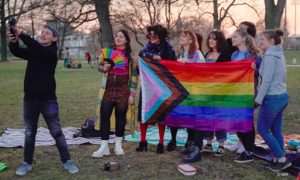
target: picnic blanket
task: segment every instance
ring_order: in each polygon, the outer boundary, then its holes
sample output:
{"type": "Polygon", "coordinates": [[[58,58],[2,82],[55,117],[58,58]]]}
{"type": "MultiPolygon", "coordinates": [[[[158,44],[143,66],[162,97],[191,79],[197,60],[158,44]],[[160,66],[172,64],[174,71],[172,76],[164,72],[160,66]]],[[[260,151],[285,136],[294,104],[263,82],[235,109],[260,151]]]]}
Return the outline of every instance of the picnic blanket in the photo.
{"type": "MultiPolygon", "coordinates": [[[[157,145],[159,140],[159,136],[158,129],[157,127],[152,127],[147,129],[147,141],[150,145],[151,144],[157,145]]],[[[187,137],[187,133],[185,129],[179,129],[177,133],[177,139],[176,137],[177,142],[177,146],[184,146],[186,142],[187,137]]],[[[233,145],[238,143],[238,139],[236,135],[234,134],[228,134],[227,139],[224,144],[225,148],[229,148],[233,145]]],[[[125,141],[138,142],[140,142],[140,132],[136,131],[133,132],[135,133],[128,135],[125,136],[125,141]]],[[[166,146],[171,139],[171,135],[169,127],[167,130],[166,128],[164,139],[164,143],[166,146]]],[[[218,146],[218,143],[215,138],[212,145],[214,150],[216,150],[218,146]]],[[[204,140],[204,144],[206,144],[206,140],[204,140]]]]}
{"type": "MultiPolygon", "coordinates": [[[[4,132],[0,138],[0,147],[8,147],[6,148],[15,147],[23,147],[24,145],[24,129],[19,129],[7,128],[4,132]]],[[[80,137],[74,138],[72,134],[80,132],[80,128],[70,127],[66,127],[68,128],[62,128],[64,134],[67,142],[67,144],[88,144],[86,143],[95,144],[100,144],[100,138],[86,138],[80,137]]],[[[36,146],[46,146],[55,145],[55,141],[50,134],[48,129],[43,127],[39,127],[37,131],[36,140],[36,146]]],[[[109,143],[114,143],[115,139],[115,135],[110,135],[109,143]]]]}

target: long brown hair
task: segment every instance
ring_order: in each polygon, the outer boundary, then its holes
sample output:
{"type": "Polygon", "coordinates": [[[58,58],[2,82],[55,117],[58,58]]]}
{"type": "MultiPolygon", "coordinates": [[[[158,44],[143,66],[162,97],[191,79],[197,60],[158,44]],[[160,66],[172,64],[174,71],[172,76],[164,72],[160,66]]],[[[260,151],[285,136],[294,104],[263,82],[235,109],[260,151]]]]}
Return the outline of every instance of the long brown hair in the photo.
{"type": "MultiPolygon", "coordinates": [[[[182,31],[183,34],[191,38],[192,42],[190,45],[188,55],[189,57],[194,56],[192,55],[196,52],[195,51],[199,49],[196,36],[193,32],[189,31],[182,31]]],[[[180,48],[183,49],[183,47],[180,48]]]]}
{"type": "Polygon", "coordinates": [[[209,40],[211,35],[214,35],[215,37],[216,42],[217,40],[217,52],[220,53],[224,50],[228,48],[228,46],[224,33],[220,30],[213,30],[208,36],[206,40],[206,44],[210,51],[214,51],[213,50],[209,45],[209,40]]]}
{"type": "Polygon", "coordinates": [[[253,37],[249,34],[248,33],[245,29],[239,28],[235,31],[235,33],[239,33],[238,34],[246,39],[245,43],[247,48],[247,49],[252,57],[260,55],[259,54],[259,50],[257,49],[255,41],[253,37]]]}

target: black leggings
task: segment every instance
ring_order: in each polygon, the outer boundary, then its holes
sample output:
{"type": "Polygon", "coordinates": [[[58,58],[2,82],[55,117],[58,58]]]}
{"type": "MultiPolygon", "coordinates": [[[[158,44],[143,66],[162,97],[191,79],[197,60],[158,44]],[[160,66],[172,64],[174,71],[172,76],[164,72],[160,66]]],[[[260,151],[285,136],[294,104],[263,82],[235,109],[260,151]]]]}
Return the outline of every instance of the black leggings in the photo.
{"type": "Polygon", "coordinates": [[[116,103],[112,101],[108,101],[102,100],[101,105],[100,112],[101,124],[100,128],[101,134],[101,139],[103,140],[107,140],[109,139],[110,125],[110,120],[112,113],[113,109],[115,108],[116,125],[115,130],[116,128],[116,136],[119,137],[123,137],[124,135],[125,128],[126,122],[126,115],[128,107],[128,103],[124,104],[116,103]]]}
{"type": "MultiPolygon", "coordinates": [[[[179,128],[175,127],[170,127],[171,135],[172,139],[170,140],[176,142],[176,140],[177,132],[179,128]]],[[[192,129],[187,128],[188,137],[187,138],[187,142],[192,141],[194,141],[194,130],[192,129]]]]}
{"type": "Polygon", "coordinates": [[[237,132],[237,135],[240,139],[246,151],[251,152],[255,151],[254,150],[255,144],[255,127],[253,123],[252,131],[251,129],[249,132],[237,132]]]}

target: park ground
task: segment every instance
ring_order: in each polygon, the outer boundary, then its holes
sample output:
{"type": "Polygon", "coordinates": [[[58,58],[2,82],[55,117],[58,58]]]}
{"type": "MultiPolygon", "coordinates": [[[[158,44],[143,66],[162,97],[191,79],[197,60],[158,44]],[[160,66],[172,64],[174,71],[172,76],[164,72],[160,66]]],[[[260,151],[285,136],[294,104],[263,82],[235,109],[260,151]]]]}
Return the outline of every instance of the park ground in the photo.
{"type": "MultiPolygon", "coordinates": [[[[143,153],[138,153],[134,151],[138,143],[125,142],[123,147],[126,155],[122,157],[111,156],[103,159],[93,159],[90,154],[98,148],[98,145],[70,145],[69,148],[73,160],[79,167],[79,171],[76,175],[71,175],[62,168],[57,150],[55,146],[43,147],[37,147],[35,153],[35,158],[32,172],[28,173],[25,177],[19,178],[15,177],[15,170],[22,162],[22,148],[0,148],[0,162],[8,163],[8,168],[4,171],[0,173],[0,179],[39,179],[43,180],[50,179],[145,179],[182,179],[185,177],[176,170],[176,165],[180,163],[180,157],[178,152],[167,152],[162,155],[155,155],[156,146],[150,145],[147,152],[143,153]],[[103,172],[102,167],[106,161],[117,159],[121,162],[121,170],[112,172],[103,172]]],[[[101,75],[96,70],[91,68],[84,62],[82,70],[66,70],[62,68],[63,64],[60,62],[57,67],[56,73],[57,87],[57,94],[60,107],[60,114],[61,122],[63,127],[79,127],[86,117],[95,117],[96,101],[100,83],[101,75]]],[[[2,132],[7,128],[23,128],[22,114],[23,81],[26,63],[24,61],[12,60],[10,62],[0,63],[0,132],[2,132]]],[[[238,164],[233,162],[233,158],[237,155],[228,151],[224,157],[215,157],[212,155],[204,155],[201,162],[194,163],[193,165],[199,168],[200,172],[196,175],[187,179],[278,179],[296,179],[290,175],[273,173],[261,166],[264,162],[256,159],[253,163],[245,164],[238,164]]],[[[299,81],[300,67],[287,67],[287,82],[290,99],[289,105],[285,113],[284,118],[283,130],[285,134],[295,133],[299,133],[300,125],[300,88],[299,81]]],[[[296,57],[300,66],[300,52],[286,52],[287,64],[292,64],[292,59],[296,57]]],[[[39,123],[39,127],[46,127],[45,121],[41,118],[39,123]]],[[[111,150],[113,153],[113,146],[111,150]]]]}

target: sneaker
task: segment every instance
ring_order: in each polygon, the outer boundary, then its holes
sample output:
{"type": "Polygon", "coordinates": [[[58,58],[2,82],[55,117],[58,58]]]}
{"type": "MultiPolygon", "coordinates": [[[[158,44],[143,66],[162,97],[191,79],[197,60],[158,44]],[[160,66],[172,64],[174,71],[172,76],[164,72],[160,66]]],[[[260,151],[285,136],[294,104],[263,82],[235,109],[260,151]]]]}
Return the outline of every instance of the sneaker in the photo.
{"type": "Polygon", "coordinates": [[[229,151],[236,152],[240,147],[241,145],[242,147],[242,144],[239,140],[238,143],[231,145],[228,149],[229,151]]]}
{"type": "Polygon", "coordinates": [[[236,153],[240,154],[244,152],[245,150],[244,146],[243,146],[241,143],[239,147],[236,152],[236,153]]]}
{"type": "Polygon", "coordinates": [[[213,152],[213,149],[211,144],[206,144],[203,149],[202,152],[213,152]]]}
{"type": "Polygon", "coordinates": [[[270,163],[269,169],[274,172],[278,172],[282,170],[286,169],[292,165],[292,163],[287,161],[283,162],[270,163]]]}
{"type": "Polygon", "coordinates": [[[224,147],[223,146],[219,146],[217,150],[214,155],[215,156],[219,157],[224,155],[225,151],[224,147]]]}
{"type": "Polygon", "coordinates": [[[78,167],[70,160],[67,161],[67,162],[63,164],[64,168],[65,169],[69,171],[69,172],[73,174],[73,173],[77,173],[78,171],[78,167]]]}
{"type": "Polygon", "coordinates": [[[17,169],[16,174],[16,175],[21,176],[25,175],[27,172],[32,170],[32,165],[29,164],[25,162],[17,169]]]}
{"type": "Polygon", "coordinates": [[[241,155],[235,158],[234,161],[238,163],[248,163],[254,161],[254,157],[253,153],[250,153],[246,151],[245,150],[242,154],[241,152],[241,155]]]}

